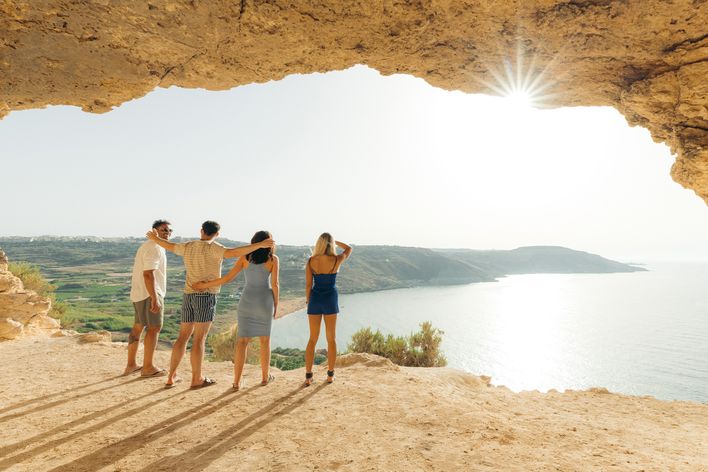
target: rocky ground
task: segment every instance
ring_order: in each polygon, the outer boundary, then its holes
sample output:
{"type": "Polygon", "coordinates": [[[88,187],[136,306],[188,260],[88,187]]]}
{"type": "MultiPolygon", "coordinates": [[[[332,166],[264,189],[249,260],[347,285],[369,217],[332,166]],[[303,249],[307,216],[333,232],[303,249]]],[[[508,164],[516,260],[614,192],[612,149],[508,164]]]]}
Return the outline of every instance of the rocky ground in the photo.
{"type": "MultiPolygon", "coordinates": [[[[276,381],[263,388],[257,368],[247,365],[245,390],[231,391],[231,363],[207,363],[205,371],[219,382],[214,386],[193,391],[183,384],[165,391],[162,378],[120,377],[126,354],[125,344],[102,342],[79,342],[75,337],[35,337],[0,343],[0,357],[5,361],[0,374],[0,470],[104,471],[299,470],[633,470],[708,470],[708,405],[688,402],[666,402],[647,397],[631,397],[608,393],[604,390],[543,394],[536,392],[514,393],[504,388],[490,386],[487,379],[446,368],[400,368],[379,357],[358,354],[341,357],[335,384],[327,386],[323,369],[315,371],[316,384],[302,389],[303,369],[276,373],[276,381]]],[[[168,352],[157,352],[160,363],[166,365],[168,352]]],[[[187,362],[181,374],[188,375],[187,362]]]]}

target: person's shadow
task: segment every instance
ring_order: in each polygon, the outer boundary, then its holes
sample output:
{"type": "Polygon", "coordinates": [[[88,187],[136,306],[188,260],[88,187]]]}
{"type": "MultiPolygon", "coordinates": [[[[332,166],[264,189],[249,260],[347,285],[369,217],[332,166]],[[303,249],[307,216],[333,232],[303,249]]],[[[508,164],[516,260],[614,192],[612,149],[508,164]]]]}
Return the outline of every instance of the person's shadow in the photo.
{"type": "Polygon", "coordinates": [[[243,419],[231,427],[223,431],[216,436],[205,441],[191,449],[178,455],[163,458],[144,467],[140,472],[150,472],[156,470],[200,471],[206,468],[213,462],[242,441],[278,417],[286,415],[301,406],[313,396],[324,388],[328,384],[321,384],[307,394],[292,402],[287,401],[303,388],[294,390],[243,419]]]}

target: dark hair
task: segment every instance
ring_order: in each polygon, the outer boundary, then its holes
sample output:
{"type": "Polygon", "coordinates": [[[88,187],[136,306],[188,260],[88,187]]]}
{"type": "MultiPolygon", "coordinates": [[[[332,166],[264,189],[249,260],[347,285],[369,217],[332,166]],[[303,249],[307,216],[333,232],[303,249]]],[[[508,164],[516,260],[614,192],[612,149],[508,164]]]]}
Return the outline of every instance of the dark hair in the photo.
{"type": "MultiPolygon", "coordinates": [[[[254,251],[246,256],[246,258],[250,263],[257,264],[261,264],[265,262],[271,258],[273,254],[273,249],[269,248],[262,248],[254,251]]],[[[272,237],[270,232],[266,231],[259,231],[254,234],[251,240],[251,244],[257,243],[263,241],[272,237]]]]}
{"type": "Polygon", "coordinates": [[[202,229],[207,236],[212,236],[218,232],[220,231],[220,226],[217,222],[209,220],[205,221],[202,225],[202,229]]]}
{"type": "Polygon", "coordinates": [[[152,228],[155,229],[156,229],[163,225],[171,225],[171,223],[169,221],[161,219],[158,219],[153,222],[152,228]]]}

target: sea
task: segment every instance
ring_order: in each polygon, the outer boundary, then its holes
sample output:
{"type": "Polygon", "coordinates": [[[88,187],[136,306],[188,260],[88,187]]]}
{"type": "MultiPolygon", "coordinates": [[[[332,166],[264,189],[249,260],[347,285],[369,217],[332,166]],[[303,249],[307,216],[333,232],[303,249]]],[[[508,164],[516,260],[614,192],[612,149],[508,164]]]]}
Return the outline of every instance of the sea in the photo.
{"type": "MultiPolygon", "coordinates": [[[[506,276],[495,282],[451,286],[401,289],[340,296],[340,313],[337,320],[338,351],[345,351],[353,333],[366,326],[385,334],[406,335],[418,330],[422,322],[428,321],[443,332],[442,349],[450,367],[478,375],[490,376],[494,385],[506,386],[514,391],[581,390],[601,386],[613,392],[642,396],[647,395],[664,400],[685,400],[708,403],[708,263],[663,263],[646,264],[647,272],[607,274],[539,274],[506,276]]],[[[272,347],[305,347],[308,337],[308,321],[303,310],[276,321],[273,326],[272,347]]],[[[326,347],[323,325],[317,348],[326,347]]]]}

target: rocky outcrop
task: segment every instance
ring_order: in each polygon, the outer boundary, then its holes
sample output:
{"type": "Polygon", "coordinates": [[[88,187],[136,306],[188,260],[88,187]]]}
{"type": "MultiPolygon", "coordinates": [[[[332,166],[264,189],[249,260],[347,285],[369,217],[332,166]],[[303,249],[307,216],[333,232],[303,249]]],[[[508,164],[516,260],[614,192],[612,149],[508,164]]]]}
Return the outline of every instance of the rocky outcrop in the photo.
{"type": "Polygon", "coordinates": [[[8,262],[4,252],[0,251],[0,341],[35,335],[51,335],[60,330],[60,322],[48,315],[51,308],[51,300],[38,294],[33,291],[25,289],[20,279],[8,271],[8,262]]]}
{"type": "Polygon", "coordinates": [[[525,80],[537,91],[543,106],[605,105],[617,107],[631,124],[647,127],[656,141],[666,142],[677,155],[672,177],[708,201],[708,30],[708,2],[701,0],[586,0],[523,0],[465,2],[444,0],[341,2],[263,0],[197,0],[136,2],[128,0],[82,2],[18,0],[0,3],[0,114],[55,104],[76,105],[89,112],[103,112],[159,87],[179,86],[222,90],[245,84],[280,79],[290,74],[339,70],[363,63],[386,74],[403,73],[423,78],[433,86],[470,92],[499,94],[525,80]]]}

